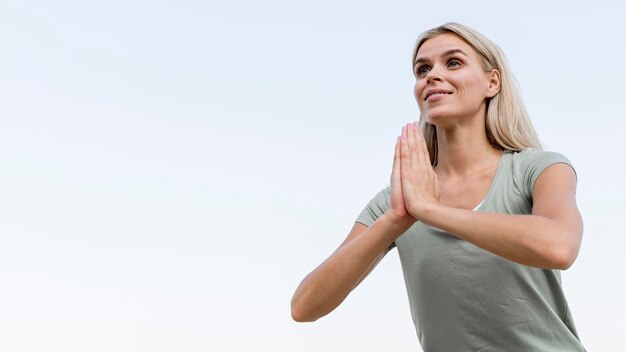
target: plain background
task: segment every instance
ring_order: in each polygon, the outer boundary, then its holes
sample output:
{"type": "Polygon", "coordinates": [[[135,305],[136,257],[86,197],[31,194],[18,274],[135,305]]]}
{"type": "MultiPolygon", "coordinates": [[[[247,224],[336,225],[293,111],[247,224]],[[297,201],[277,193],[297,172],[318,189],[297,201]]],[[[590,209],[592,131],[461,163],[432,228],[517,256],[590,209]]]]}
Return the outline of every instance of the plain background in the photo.
{"type": "Polygon", "coordinates": [[[411,54],[415,39],[422,31],[448,21],[464,22],[501,45],[519,82],[532,119],[547,149],[564,153],[576,166],[579,178],[578,201],[586,225],[579,260],[561,277],[582,341],[589,351],[613,351],[623,341],[625,240],[624,231],[624,85],[626,81],[625,4],[612,1],[454,1],[438,2],[403,1],[21,1],[0,1],[0,349],[4,351],[330,351],[419,350],[396,252],[392,252],[334,313],[310,325],[291,321],[289,301],[299,281],[338,246],[367,202],[388,183],[395,140],[403,124],[419,118],[412,94],[411,54]]]}

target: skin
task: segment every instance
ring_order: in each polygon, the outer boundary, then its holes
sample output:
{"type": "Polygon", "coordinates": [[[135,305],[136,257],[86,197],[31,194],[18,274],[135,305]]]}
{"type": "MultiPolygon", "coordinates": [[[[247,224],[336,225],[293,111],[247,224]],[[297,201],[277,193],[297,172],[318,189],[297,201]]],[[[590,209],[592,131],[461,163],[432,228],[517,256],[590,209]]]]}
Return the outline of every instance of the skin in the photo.
{"type": "Polygon", "coordinates": [[[498,93],[500,88],[500,73],[496,70],[484,72],[478,54],[465,41],[453,34],[441,34],[424,42],[417,53],[415,97],[424,119],[437,127],[438,165],[432,168],[425,142],[417,123],[406,124],[396,142],[391,178],[391,197],[389,210],[370,227],[356,223],[344,241],[332,255],[305,277],[294,293],[291,304],[293,319],[297,321],[314,321],[334,310],[371,271],[386,253],[388,246],[417,221],[439,228],[482,248],[514,262],[534,267],[565,270],[572,265],[579,251],[583,229],[582,220],[575,201],[576,179],[574,171],[566,164],[555,164],[543,171],[532,188],[533,207],[531,215],[514,215],[471,211],[487,194],[502,153],[489,144],[484,126],[487,100],[498,93]],[[430,95],[433,91],[444,94],[430,95]]]}

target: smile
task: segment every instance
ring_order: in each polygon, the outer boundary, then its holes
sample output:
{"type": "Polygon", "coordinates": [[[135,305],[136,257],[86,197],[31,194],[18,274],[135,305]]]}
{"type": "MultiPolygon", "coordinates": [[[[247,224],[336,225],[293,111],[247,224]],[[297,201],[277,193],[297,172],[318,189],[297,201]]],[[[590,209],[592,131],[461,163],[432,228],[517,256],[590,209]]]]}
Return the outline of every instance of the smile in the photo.
{"type": "Polygon", "coordinates": [[[426,92],[424,100],[427,101],[432,97],[433,98],[437,98],[435,97],[442,96],[452,94],[452,93],[447,91],[441,90],[432,90],[426,92]]]}

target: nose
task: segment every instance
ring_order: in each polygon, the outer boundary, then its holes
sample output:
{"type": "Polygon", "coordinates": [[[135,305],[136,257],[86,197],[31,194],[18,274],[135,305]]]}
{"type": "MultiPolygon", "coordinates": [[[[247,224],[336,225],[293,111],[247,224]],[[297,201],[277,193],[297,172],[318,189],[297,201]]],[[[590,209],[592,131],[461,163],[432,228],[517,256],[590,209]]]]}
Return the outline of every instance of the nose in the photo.
{"type": "Polygon", "coordinates": [[[442,81],[438,66],[433,66],[428,72],[426,76],[427,83],[429,83],[433,81],[442,81]]]}

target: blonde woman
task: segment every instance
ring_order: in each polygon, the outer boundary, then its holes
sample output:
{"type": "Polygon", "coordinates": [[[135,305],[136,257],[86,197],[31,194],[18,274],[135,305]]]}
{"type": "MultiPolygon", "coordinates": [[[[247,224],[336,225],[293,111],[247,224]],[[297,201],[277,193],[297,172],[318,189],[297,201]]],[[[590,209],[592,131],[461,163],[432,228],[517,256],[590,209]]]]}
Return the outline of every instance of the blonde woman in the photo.
{"type": "Polygon", "coordinates": [[[500,49],[484,36],[460,24],[448,23],[424,33],[417,41],[412,62],[416,82],[414,91],[421,115],[419,122],[405,125],[396,143],[390,186],[376,195],[362,211],[350,233],[337,250],[302,281],[292,298],[292,316],[297,321],[313,321],[334,310],[368,274],[391,248],[397,248],[403,269],[412,315],[423,351],[586,351],[580,342],[560,281],[560,272],[573,264],[579,251],[583,230],[582,220],[576,204],[576,174],[570,162],[561,154],[542,150],[500,49]]]}

